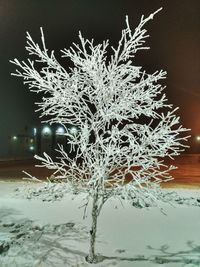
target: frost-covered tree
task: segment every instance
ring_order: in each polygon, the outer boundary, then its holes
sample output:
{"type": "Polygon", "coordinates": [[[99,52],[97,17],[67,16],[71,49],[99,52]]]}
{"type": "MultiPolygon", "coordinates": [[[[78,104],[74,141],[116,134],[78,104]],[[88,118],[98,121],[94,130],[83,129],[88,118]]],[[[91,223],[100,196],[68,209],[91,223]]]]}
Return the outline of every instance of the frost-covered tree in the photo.
{"type": "MultiPolygon", "coordinates": [[[[135,54],[140,50],[148,49],[144,44],[148,36],[144,26],[160,9],[146,18],[142,17],[140,23],[133,32],[129,26],[128,17],[126,17],[126,28],[122,31],[122,35],[116,48],[111,46],[112,53],[108,52],[109,44],[108,40],[96,45],[93,40],[84,39],[81,33],[79,33],[80,44],[74,44],[68,49],[61,50],[62,56],[71,60],[72,67],[63,67],[57,60],[53,51],[49,52],[46,46],[42,28],[41,33],[42,45],[35,43],[28,32],[26,50],[35,59],[26,62],[15,59],[11,62],[18,66],[15,75],[24,78],[24,83],[28,85],[31,91],[43,94],[41,103],[37,103],[42,117],[47,117],[44,121],[51,124],[58,123],[65,127],[67,138],[75,155],[72,159],[66,151],[65,147],[60,145],[58,149],[60,156],[55,160],[45,153],[43,157],[35,156],[42,161],[41,165],[53,170],[54,180],[62,181],[77,192],[86,192],[87,198],[85,206],[92,200],[92,224],[90,234],[90,249],[87,262],[96,262],[95,243],[98,217],[105,202],[112,197],[130,201],[135,206],[144,207],[152,204],[163,197],[159,190],[161,182],[166,181],[172,178],[169,172],[176,167],[165,164],[165,157],[173,158],[185,149],[184,141],[188,138],[182,133],[187,130],[179,124],[179,118],[175,114],[176,110],[167,101],[163,86],[160,82],[165,78],[166,72],[162,70],[149,74],[140,67],[134,65],[135,54]],[[75,125],[78,130],[77,134],[72,133],[66,125],[75,125]]],[[[60,185],[58,190],[63,190],[60,185]]]]}

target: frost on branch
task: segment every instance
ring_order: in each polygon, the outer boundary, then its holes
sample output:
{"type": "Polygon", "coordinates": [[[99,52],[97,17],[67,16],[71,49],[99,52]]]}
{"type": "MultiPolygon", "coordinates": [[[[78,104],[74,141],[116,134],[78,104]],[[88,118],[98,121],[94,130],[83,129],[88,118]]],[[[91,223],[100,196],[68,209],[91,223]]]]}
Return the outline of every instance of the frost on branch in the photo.
{"type": "Polygon", "coordinates": [[[95,44],[94,40],[85,39],[79,32],[79,44],[74,44],[68,49],[62,49],[62,57],[67,58],[73,63],[71,68],[65,68],[55,59],[54,51],[50,52],[46,47],[42,27],[41,32],[42,45],[35,43],[28,32],[26,50],[34,59],[26,62],[15,59],[11,62],[18,66],[14,76],[22,77],[32,91],[43,95],[42,102],[38,103],[38,110],[48,123],[60,123],[65,127],[68,140],[76,155],[74,158],[70,158],[63,146],[59,146],[58,150],[60,155],[55,162],[50,156],[44,153],[43,157],[35,156],[41,161],[43,166],[54,171],[54,180],[65,182],[77,191],[86,192],[96,200],[96,207],[98,211],[110,196],[130,200],[137,199],[145,205],[146,200],[153,202],[158,198],[159,183],[172,179],[169,172],[176,167],[167,165],[164,161],[165,157],[173,158],[186,148],[184,142],[189,138],[183,134],[187,130],[180,125],[179,118],[175,114],[176,110],[167,101],[162,81],[166,76],[166,72],[162,70],[149,75],[140,67],[134,65],[134,57],[138,50],[148,49],[144,45],[145,41],[148,36],[144,26],[158,11],[146,18],[142,17],[138,26],[133,32],[129,26],[128,17],[126,17],[126,28],[122,31],[122,35],[116,48],[112,47],[112,55],[108,54],[109,41],[104,41],[100,44],[95,44]],[[66,124],[78,126],[78,133],[74,135],[68,131],[66,124]]]}

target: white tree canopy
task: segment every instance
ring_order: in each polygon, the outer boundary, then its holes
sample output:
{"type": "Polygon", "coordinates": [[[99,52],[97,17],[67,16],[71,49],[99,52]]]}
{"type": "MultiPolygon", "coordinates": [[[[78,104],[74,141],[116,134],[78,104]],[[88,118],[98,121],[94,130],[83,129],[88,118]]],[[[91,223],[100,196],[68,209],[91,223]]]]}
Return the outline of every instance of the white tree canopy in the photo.
{"type": "Polygon", "coordinates": [[[160,9],[146,18],[142,17],[140,23],[133,32],[129,26],[128,17],[126,17],[126,27],[122,32],[117,48],[111,47],[112,54],[108,53],[109,42],[108,40],[96,45],[94,40],[85,39],[79,31],[79,44],[74,43],[70,48],[61,50],[62,56],[71,60],[72,68],[65,68],[59,63],[54,55],[54,51],[50,52],[46,47],[42,27],[41,32],[42,45],[35,43],[28,32],[26,50],[35,59],[27,62],[16,60],[10,61],[18,67],[14,75],[24,78],[24,83],[28,85],[31,91],[44,94],[41,103],[37,103],[42,117],[47,118],[44,122],[53,123],[59,123],[65,127],[67,137],[71,145],[71,149],[75,151],[75,157],[71,159],[63,146],[59,146],[60,157],[56,160],[52,160],[50,156],[44,153],[44,157],[35,156],[42,161],[42,165],[54,171],[55,179],[65,181],[77,190],[85,191],[92,196],[98,193],[103,199],[103,203],[111,196],[121,197],[125,199],[138,199],[143,200],[147,198],[153,201],[157,198],[157,191],[161,182],[172,178],[169,172],[176,167],[165,164],[164,158],[177,156],[187,146],[183,143],[189,138],[183,134],[187,130],[180,125],[179,118],[175,114],[176,108],[169,104],[164,91],[164,87],[161,83],[166,76],[166,72],[162,70],[149,75],[140,67],[134,65],[135,54],[140,50],[149,49],[144,44],[147,37],[147,32],[143,27],[160,9]],[[65,125],[69,124],[78,127],[78,134],[72,134],[65,125]]]}

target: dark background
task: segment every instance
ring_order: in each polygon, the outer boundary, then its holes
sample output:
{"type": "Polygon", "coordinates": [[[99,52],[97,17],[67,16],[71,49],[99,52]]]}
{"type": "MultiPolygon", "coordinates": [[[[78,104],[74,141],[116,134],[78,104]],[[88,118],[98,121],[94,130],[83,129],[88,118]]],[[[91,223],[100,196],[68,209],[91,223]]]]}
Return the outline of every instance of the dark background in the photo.
{"type": "Polygon", "coordinates": [[[78,31],[81,30],[83,36],[89,39],[93,38],[98,42],[109,38],[111,44],[116,45],[121,35],[121,31],[125,26],[125,15],[128,14],[131,28],[135,28],[142,14],[146,16],[162,6],[163,10],[146,26],[151,36],[147,41],[147,45],[151,46],[151,50],[140,52],[135,60],[136,65],[141,65],[150,72],[163,68],[169,73],[165,82],[167,86],[166,91],[169,101],[180,108],[179,113],[184,126],[192,129],[191,134],[195,136],[200,134],[200,23],[200,0],[91,0],[4,0],[0,0],[0,128],[0,157],[8,157],[9,136],[23,132],[29,127],[29,131],[40,122],[38,113],[34,112],[35,107],[34,103],[37,99],[34,93],[30,93],[19,78],[9,76],[15,67],[8,62],[12,58],[26,59],[27,55],[25,51],[25,31],[29,31],[35,41],[40,42],[40,31],[38,27],[42,26],[45,34],[47,48],[56,50],[56,56],[60,56],[59,50],[69,46],[73,42],[77,42],[78,31]]]}

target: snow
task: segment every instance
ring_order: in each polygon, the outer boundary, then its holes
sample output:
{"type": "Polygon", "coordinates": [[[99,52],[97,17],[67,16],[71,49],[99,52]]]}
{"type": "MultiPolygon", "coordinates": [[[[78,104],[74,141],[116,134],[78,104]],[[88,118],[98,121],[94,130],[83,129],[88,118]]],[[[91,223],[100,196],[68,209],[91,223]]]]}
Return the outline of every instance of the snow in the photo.
{"type": "MultiPolygon", "coordinates": [[[[150,208],[137,209],[125,203],[123,208],[123,206],[111,198],[105,205],[99,218],[98,225],[96,250],[99,254],[104,256],[104,260],[96,264],[90,264],[86,263],[85,258],[88,252],[89,244],[89,233],[91,221],[90,214],[90,205],[88,208],[88,216],[83,221],[83,209],[79,207],[83,204],[84,194],[72,195],[69,193],[60,201],[51,203],[42,201],[39,199],[33,199],[29,200],[15,195],[14,190],[23,184],[22,182],[0,182],[0,244],[4,241],[15,240],[7,252],[0,256],[0,267],[21,266],[19,267],[32,266],[38,267],[53,266],[59,267],[66,266],[72,267],[79,266],[91,266],[148,267],[159,266],[174,267],[184,266],[199,266],[200,262],[199,250],[200,240],[200,211],[199,207],[188,206],[184,205],[174,205],[162,204],[165,214],[161,212],[159,208],[154,207],[150,208]],[[169,262],[159,264],[153,260],[155,255],[160,256],[164,259],[168,256],[169,262]],[[18,243],[16,243],[16,235],[24,231],[25,237],[18,238],[18,243]],[[158,250],[165,245],[169,247],[167,250],[158,250]],[[137,255],[142,255],[146,258],[143,262],[137,255]],[[190,259],[198,260],[198,262],[189,263],[190,259]],[[167,255],[167,252],[177,252],[177,255],[171,254],[167,255]],[[17,226],[20,230],[16,233],[17,226]],[[156,249],[150,249],[149,246],[156,249]]],[[[187,197],[200,197],[200,191],[196,190],[177,189],[178,193],[187,197]]]]}

